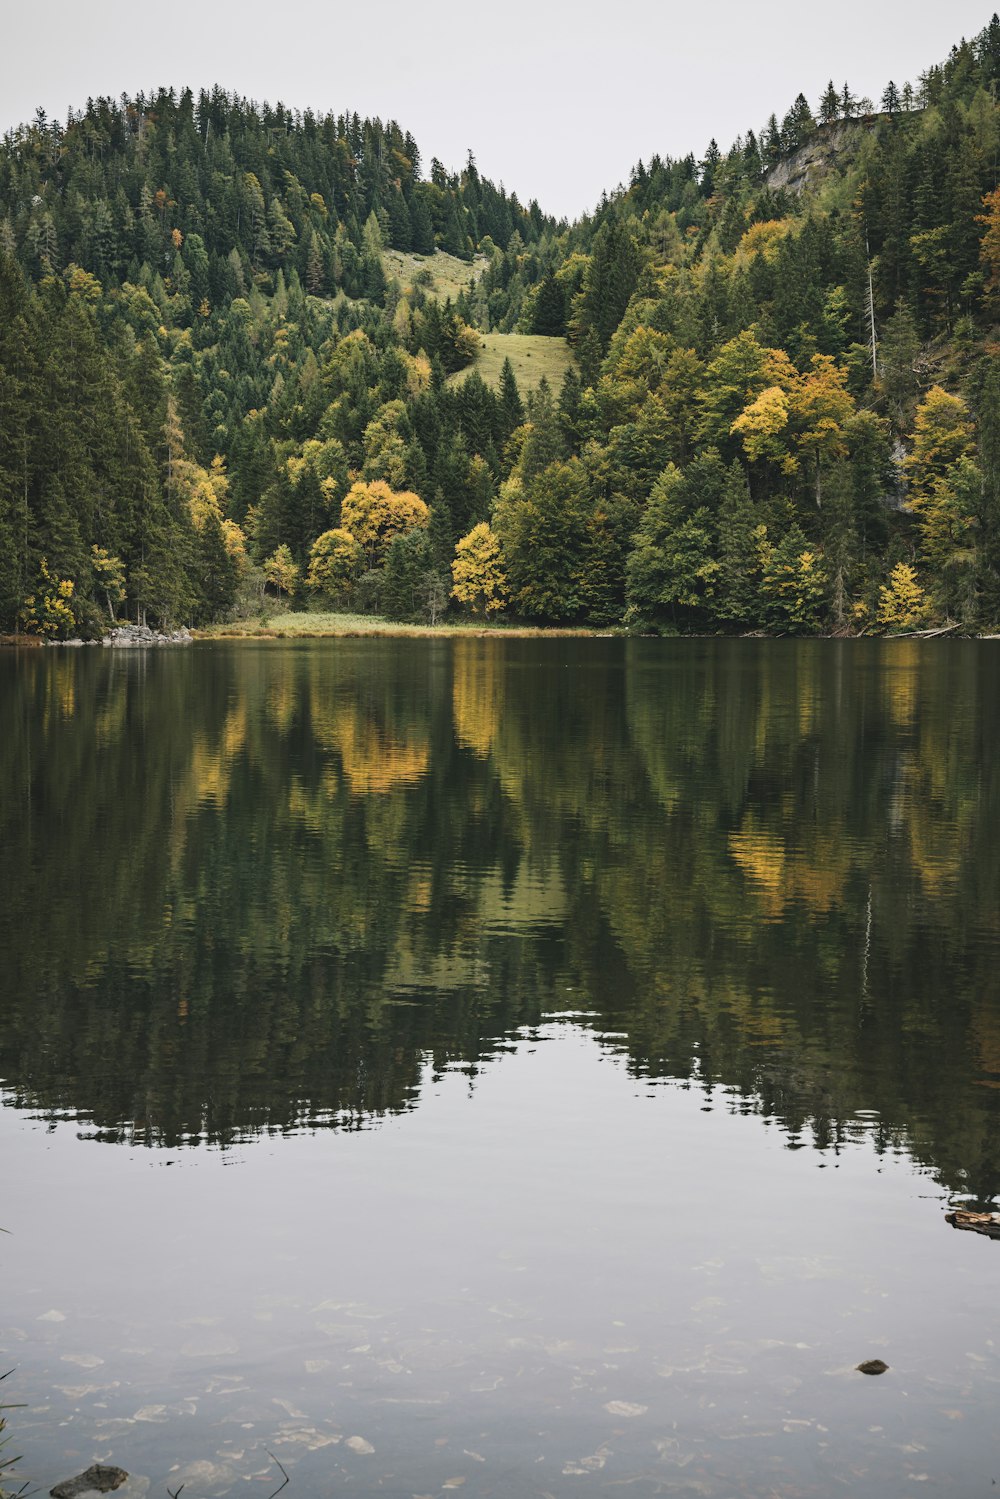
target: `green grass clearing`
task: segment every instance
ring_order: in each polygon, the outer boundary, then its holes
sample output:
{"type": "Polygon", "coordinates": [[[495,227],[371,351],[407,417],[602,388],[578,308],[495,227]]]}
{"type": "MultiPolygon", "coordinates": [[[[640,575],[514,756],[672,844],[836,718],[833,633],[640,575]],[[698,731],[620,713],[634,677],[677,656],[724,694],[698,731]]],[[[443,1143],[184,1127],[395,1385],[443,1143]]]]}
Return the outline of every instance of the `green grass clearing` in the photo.
{"type": "Polygon", "coordinates": [[[468,290],[470,280],[478,280],[488,264],[487,257],[477,255],[472,262],[465,261],[437,249],[433,255],[424,256],[395,250],[384,250],[382,258],[386,276],[399,281],[404,291],[413,284],[415,276],[422,272],[428,272],[432,280],[424,288],[428,296],[443,301],[450,297],[454,300],[462,290],[468,290]]]}
{"type": "Polygon", "coordinates": [[[395,636],[410,637],[464,635],[501,635],[525,637],[581,636],[604,636],[623,632],[616,630],[599,630],[585,627],[561,628],[490,623],[469,618],[442,621],[433,626],[397,622],[374,616],[347,613],[289,612],[272,615],[265,624],[254,621],[209,626],[193,632],[199,638],[311,638],[363,636],[395,636]]]}
{"type": "Polygon", "coordinates": [[[481,333],[479,354],[472,365],[448,378],[453,382],[461,381],[474,368],[486,383],[495,388],[499,383],[504,360],[509,357],[521,394],[536,389],[544,375],[557,395],[566,372],[575,361],[567,340],[540,335],[481,333]]]}

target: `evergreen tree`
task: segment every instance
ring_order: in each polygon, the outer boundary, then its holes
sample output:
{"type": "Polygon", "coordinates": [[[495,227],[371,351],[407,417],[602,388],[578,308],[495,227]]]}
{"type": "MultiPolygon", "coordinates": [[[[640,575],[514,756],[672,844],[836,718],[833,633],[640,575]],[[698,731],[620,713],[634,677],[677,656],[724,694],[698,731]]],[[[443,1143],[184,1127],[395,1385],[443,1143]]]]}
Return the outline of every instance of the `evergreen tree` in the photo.
{"type": "Polygon", "coordinates": [[[919,379],[915,368],[921,345],[916,321],[911,309],[901,300],[883,328],[879,347],[881,383],[894,423],[899,431],[905,430],[912,418],[919,389],[919,379]]]}
{"type": "Polygon", "coordinates": [[[425,196],[417,190],[413,196],[409,205],[411,232],[411,243],[413,251],[422,255],[433,255],[435,248],[435,235],[432,217],[425,196]]]}
{"type": "Polygon", "coordinates": [[[500,432],[504,440],[525,421],[525,409],[520,396],[514,371],[508,356],[504,358],[499,384],[500,432]]]}
{"type": "Polygon", "coordinates": [[[515,610],[528,617],[552,622],[584,618],[590,599],[585,577],[585,560],[589,545],[593,503],[589,479],[581,462],[575,458],[566,463],[555,462],[525,482],[513,481],[502,493],[494,514],[493,529],[499,539],[507,567],[507,577],[515,610]]]}
{"type": "Polygon", "coordinates": [[[883,93],[881,103],[882,110],[892,118],[899,113],[901,106],[900,94],[894,82],[890,80],[883,93]]]}
{"type": "Polygon", "coordinates": [[[689,507],[683,475],[671,465],[655,484],[635,537],[635,545],[628,562],[626,621],[639,629],[675,632],[680,628],[702,628],[711,620],[718,572],[717,541],[711,515],[706,506],[689,507]]]}
{"type": "Polygon", "coordinates": [[[719,571],[716,589],[715,611],[720,621],[739,629],[756,628],[760,622],[760,575],[759,538],[762,522],[750,495],[745,476],[739,464],[734,462],[728,470],[725,488],[719,507],[719,571]]]}
{"type": "Polygon", "coordinates": [[[800,93],[785,118],[782,129],[783,148],[787,151],[797,150],[807,142],[815,132],[815,122],[805,96],[800,93]]]}
{"type": "Polygon", "coordinates": [[[702,191],[706,198],[711,197],[714,190],[715,175],[721,159],[721,153],[717,141],[713,138],[709,143],[705,156],[700,167],[700,175],[702,191]]]}
{"type": "Polygon", "coordinates": [[[595,236],[591,258],[584,275],[575,313],[575,323],[578,336],[589,330],[594,333],[602,349],[606,349],[638,284],[643,259],[638,245],[626,227],[612,219],[604,223],[595,236]]]}
{"type": "Polygon", "coordinates": [[[562,288],[550,272],[541,283],[534,304],[531,333],[559,337],[566,335],[566,303],[562,288]]]}
{"type": "Polygon", "coordinates": [[[841,109],[841,97],[831,78],[823,94],[819,106],[819,116],[822,124],[829,125],[833,123],[840,117],[841,109]]]}

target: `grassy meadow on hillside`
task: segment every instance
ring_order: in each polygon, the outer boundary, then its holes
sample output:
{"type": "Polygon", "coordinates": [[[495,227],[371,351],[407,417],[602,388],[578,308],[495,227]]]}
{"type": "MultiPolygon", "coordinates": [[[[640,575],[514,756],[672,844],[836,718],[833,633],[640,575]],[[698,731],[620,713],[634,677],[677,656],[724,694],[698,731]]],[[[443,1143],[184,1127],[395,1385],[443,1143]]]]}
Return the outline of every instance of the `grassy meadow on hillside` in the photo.
{"type": "MultiPolygon", "coordinates": [[[[573,362],[573,355],[565,339],[548,336],[490,332],[480,334],[480,351],[470,369],[475,369],[487,385],[496,388],[505,359],[509,358],[520,390],[525,393],[536,389],[545,375],[553,390],[558,392],[565,374],[573,362]]],[[[457,383],[464,379],[469,370],[462,370],[450,378],[457,383]]]]}
{"type": "Polygon", "coordinates": [[[387,277],[398,280],[404,290],[416,284],[423,284],[427,294],[439,300],[454,299],[464,290],[468,290],[471,281],[479,279],[488,264],[486,256],[477,255],[472,262],[460,259],[439,249],[431,256],[389,249],[383,252],[383,263],[387,277]]]}

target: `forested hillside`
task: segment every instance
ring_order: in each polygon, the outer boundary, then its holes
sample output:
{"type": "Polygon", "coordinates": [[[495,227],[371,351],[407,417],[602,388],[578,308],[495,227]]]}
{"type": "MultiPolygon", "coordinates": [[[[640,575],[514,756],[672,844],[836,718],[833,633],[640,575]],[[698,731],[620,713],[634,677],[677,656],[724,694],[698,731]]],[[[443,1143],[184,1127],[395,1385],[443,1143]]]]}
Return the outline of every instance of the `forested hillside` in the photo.
{"type": "Polygon", "coordinates": [[[91,636],[122,615],[159,624],[255,617],[274,599],[437,620],[445,610],[666,631],[872,632],[952,625],[982,631],[1000,623],[1000,365],[1000,20],[909,85],[888,84],[877,105],[831,83],[813,110],[804,97],[723,152],[711,141],[702,158],[655,158],[577,224],[558,223],[480,176],[472,155],[459,175],[434,162],[424,177],[416,142],[395,124],[258,106],[219,91],[93,101],[61,125],[41,117],[6,137],[0,150],[0,630],[91,636]],[[497,334],[553,339],[551,368],[566,374],[519,388],[510,363],[488,384],[497,334]]]}

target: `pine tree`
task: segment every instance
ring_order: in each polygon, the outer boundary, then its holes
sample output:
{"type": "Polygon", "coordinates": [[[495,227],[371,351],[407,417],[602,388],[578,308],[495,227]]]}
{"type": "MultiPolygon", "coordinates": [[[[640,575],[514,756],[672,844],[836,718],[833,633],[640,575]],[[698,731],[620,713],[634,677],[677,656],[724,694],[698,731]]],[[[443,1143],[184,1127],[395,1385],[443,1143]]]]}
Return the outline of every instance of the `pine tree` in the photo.
{"type": "Polygon", "coordinates": [[[899,113],[901,106],[900,94],[894,82],[890,80],[883,93],[881,103],[882,110],[893,118],[899,113]]]}
{"type": "Polygon", "coordinates": [[[405,252],[411,249],[413,242],[413,233],[410,214],[403,193],[397,190],[392,194],[389,204],[389,215],[390,229],[389,242],[393,248],[405,252]]]}
{"type": "Polygon", "coordinates": [[[194,567],[198,596],[195,616],[200,624],[222,619],[232,607],[236,593],[237,572],[234,560],[226,546],[220,521],[214,514],[208,516],[196,533],[194,543],[194,567]]]}
{"type": "Polygon", "coordinates": [[[606,349],[637,286],[643,258],[638,245],[627,228],[613,219],[608,219],[597,232],[590,261],[585,272],[575,318],[577,336],[589,329],[595,333],[602,349],[606,349]]]}
{"type": "Polygon", "coordinates": [[[719,567],[716,536],[709,508],[702,506],[691,507],[682,473],[671,464],[653,486],[635,538],[635,545],[628,561],[626,622],[642,630],[675,631],[679,628],[702,628],[711,620],[719,567]]]}
{"type": "Polygon", "coordinates": [[[559,414],[547,381],[544,376],[537,389],[530,398],[529,402],[527,431],[517,468],[518,474],[523,482],[529,483],[542,471],[565,455],[565,450],[559,414]]]}
{"type": "Polygon", "coordinates": [[[815,121],[805,96],[800,93],[785,118],[782,129],[782,143],[786,151],[797,150],[807,142],[815,132],[815,121]]]}
{"type": "Polygon", "coordinates": [[[840,116],[841,108],[841,98],[831,78],[822,96],[819,107],[819,116],[822,124],[827,125],[833,124],[840,116]]]}
{"type": "Polygon", "coordinates": [[[922,344],[915,319],[909,306],[901,300],[892,316],[884,323],[879,345],[879,359],[881,384],[897,431],[905,430],[911,421],[919,391],[919,379],[915,368],[922,344]]]}
{"type": "Polygon", "coordinates": [[[757,537],[762,522],[751,499],[744,473],[740,465],[734,461],[727,473],[726,485],[719,509],[719,572],[716,590],[715,613],[721,622],[740,629],[755,628],[760,622],[760,569],[757,537]]]}
{"type": "Polygon", "coordinates": [[[314,296],[321,296],[325,288],[325,270],[318,237],[315,231],[311,229],[308,238],[305,271],[305,282],[308,292],[314,296]]]}
{"type": "Polygon", "coordinates": [[[418,190],[413,195],[409,207],[413,252],[424,255],[433,255],[435,248],[435,236],[433,222],[424,194],[418,190]]]}
{"type": "Polygon", "coordinates": [[[525,409],[520,396],[514,371],[509,357],[505,357],[501,372],[499,384],[500,428],[501,435],[504,440],[518,427],[522,425],[525,419],[525,409]]]}
{"type": "Polygon", "coordinates": [[[769,169],[779,162],[783,153],[783,145],[781,133],[776,116],[772,113],[768,121],[762,136],[763,144],[763,156],[766,165],[769,169]]]}
{"type": "Polygon", "coordinates": [[[503,550],[512,600],[517,612],[532,618],[553,622],[584,617],[589,602],[584,570],[594,505],[587,473],[580,461],[574,458],[567,463],[555,462],[525,483],[514,479],[502,492],[494,514],[493,527],[503,550]]]}
{"type": "Polygon", "coordinates": [[[566,335],[566,305],[565,296],[562,288],[550,271],[541,283],[534,303],[531,333],[559,337],[566,335]]]}
{"type": "Polygon", "coordinates": [[[714,191],[715,175],[721,159],[721,153],[716,140],[713,138],[709,143],[705,156],[700,166],[700,177],[702,192],[706,198],[711,197],[714,191]]]}

